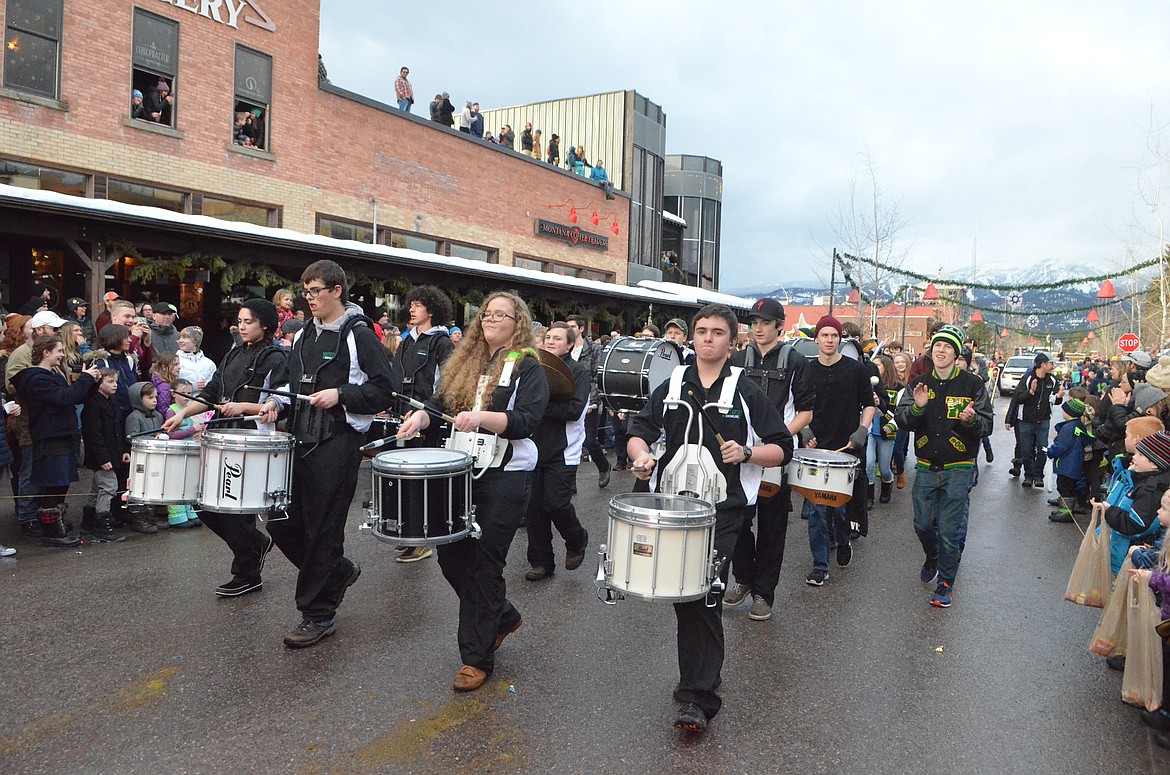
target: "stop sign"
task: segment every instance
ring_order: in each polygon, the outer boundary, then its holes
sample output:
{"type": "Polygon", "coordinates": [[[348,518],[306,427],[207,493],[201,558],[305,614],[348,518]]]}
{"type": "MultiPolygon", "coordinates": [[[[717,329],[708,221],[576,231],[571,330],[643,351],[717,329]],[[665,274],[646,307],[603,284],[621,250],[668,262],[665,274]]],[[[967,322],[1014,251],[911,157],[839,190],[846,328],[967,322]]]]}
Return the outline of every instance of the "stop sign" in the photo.
{"type": "Polygon", "coordinates": [[[1118,348],[1127,353],[1131,353],[1137,350],[1140,346],[1140,341],[1137,335],[1132,333],[1127,333],[1118,338],[1118,348]]]}

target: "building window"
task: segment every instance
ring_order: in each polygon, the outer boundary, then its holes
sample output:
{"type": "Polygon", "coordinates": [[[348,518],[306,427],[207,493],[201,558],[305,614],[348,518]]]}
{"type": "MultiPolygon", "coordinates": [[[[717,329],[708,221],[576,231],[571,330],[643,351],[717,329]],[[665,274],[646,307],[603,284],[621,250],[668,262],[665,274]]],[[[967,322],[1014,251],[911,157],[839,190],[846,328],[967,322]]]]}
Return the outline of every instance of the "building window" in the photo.
{"type": "Polygon", "coordinates": [[[60,82],[60,50],[63,10],[63,0],[8,0],[6,7],[5,53],[4,60],[4,86],[14,90],[55,100],[59,98],[60,82]]]}
{"type": "Polygon", "coordinates": [[[319,235],[344,240],[351,240],[373,245],[373,230],[371,226],[319,216],[317,232],[319,235]]]}
{"type": "Polygon", "coordinates": [[[247,223],[262,226],[275,226],[276,212],[275,208],[249,204],[203,195],[202,200],[202,214],[224,220],[247,223]]]}
{"type": "Polygon", "coordinates": [[[496,251],[489,249],[454,243],[451,243],[449,249],[449,256],[490,263],[496,263],[496,251]]]}
{"type": "Polygon", "coordinates": [[[514,254],[513,261],[514,266],[530,270],[539,271],[544,271],[544,265],[542,261],[526,258],[514,254]]]}
{"type": "Polygon", "coordinates": [[[24,188],[44,190],[75,196],[83,197],[87,196],[88,177],[82,174],[0,160],[0,183],[24,188]]]}
{"type": "Polygon", "coordinates": [[[407,234],[395,232],[390,235],[389,244],[393,247],[397,248],[414,250],[419,252],[431,254],[441,254],[442,244],[439,240],[407,234]]]}
{"type": "Polygon", "coordinates": [[[233,142],[238,145],[253,147],[263,150],[269,150],[269,133],[272,78],[272,58],[267,55],[237,44],[235,54],[235,100],[233,114],[233,142]]]}
{"type": "Polygon", "coordinates": [[[176,127],[175,95],[178,60],[179,23],[141,9],[135,9],[133,32],[132,81],[130,105],[130,117],[171,127],[176,127]]]}
{"type": "Polygon", "coordinates": [[[578,275],[583,279],[601,282],[612,282],[616,279],[614,274],[595,270],[586,269],[582,269],[578,275]]]}
{"type": "Polygon", "coordinates": [[[156,207],[175,212],[186,212],[186,195],[182,193],[150,186],[109,179],[107,183],[107,199],[128,204],[156,207]]]}

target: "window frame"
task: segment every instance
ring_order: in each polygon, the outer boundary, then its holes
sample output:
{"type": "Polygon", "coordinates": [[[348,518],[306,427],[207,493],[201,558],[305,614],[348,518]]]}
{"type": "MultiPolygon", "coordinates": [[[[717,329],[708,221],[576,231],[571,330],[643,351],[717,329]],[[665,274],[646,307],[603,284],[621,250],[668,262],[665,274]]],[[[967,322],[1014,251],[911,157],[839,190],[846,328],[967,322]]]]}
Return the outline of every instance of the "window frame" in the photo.
{"type": "MultiPolygon", "coordinates": [[[[178,76],[178,64],[181,54],[181,26],[179,21],[150,11],[140,7],[134,7],[133,11],[131,31],[131,69],[130,80],[131,90],[135,89],[136,74],[141,73],[152,78],[168,79],[172,96],[177,94],[178,76]],[[135,32],[139,15],[153,17],[160,22],[173,27],[175,32],[173,72],[166,72],[160,67],[149,67],[136,63],[134,58],[135,32]]],[[[126,118],[135,126],[143,123],[155,128],[178,131],[177,99],[175,104],[171,106],[169,123],[156,122],[149,119],[135,119],[127,113],[126,118]]],[[[147,92],[143,90],[144,104],[147,92]]]]}
{"type": "Polygon", "coordinates": [[[5,0],[5,54],[3,60],[3,78],[0,84],[3,88],[19,94],[57,102],[61,101],[64,19],[64,0],[42,0],[46,3],[55,1],[59,9],[57,30],[55,39],[41,33],[11,25],[12,14],[9,7],[14,0],[5,0]],[[43,41],[52,41],[56,46],[54,69],[54,92],[50,95],[12,84],[9,80],[9,71],[8,44],[10,31],[14,31],[22,35],[31,36],[43,41]]]}
{"type": "MultiPolygon", "coordinates": [[[[229,144],[235,145],[234,125],[236,110],[240,103],[263,110],[263,145],[252,148],[258,151],[271,154],[272,99],[274,66],[274,59],[272,55],[237,42],[233,50],[233,108],[230,115],[230,129],[229,144]],[[241,52],[268,61],[268,79],[267,102],[260,105],[255,94],[241,95],[237,88],[241,52]]],[[[246,149],[250,146],[238,146],[246,149]]]]}

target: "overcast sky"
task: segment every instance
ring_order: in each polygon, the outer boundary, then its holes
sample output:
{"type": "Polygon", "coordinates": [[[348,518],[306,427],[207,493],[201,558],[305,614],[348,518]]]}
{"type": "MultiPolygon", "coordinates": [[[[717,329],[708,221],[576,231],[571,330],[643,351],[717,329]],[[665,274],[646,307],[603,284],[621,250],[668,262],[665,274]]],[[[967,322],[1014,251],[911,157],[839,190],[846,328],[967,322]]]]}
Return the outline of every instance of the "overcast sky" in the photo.
{"type": "Polygon", "coordinates": [[[1134,239],[1141,257],[1155,255],[1157,225],[1139,193],[1139,168],[1154,161],[1146,146],[1150,125],[1170,121],[1170,5],[1163,2],[879,2],[608,2],[386,3],[379,0],[322,0],[321,50],[334,84],[393,103],[393,80],[400,65],[409,65],[421,114],[433,93],[448,90],[457,106],[472,98],[487,108],[631,88],[665,107],[668,153],[708,154],[725,164],[721,287],[732,290],[766,278],[790,283],[809,277],[836,242],[833,223],[868,152],[874,163],[885,204],[898,203],[905,223],[897,235],[909,267],[925,272],[968,268],[976,235],[979,268],[1005,268],[1065,256],[1077,264],[1120,265],[1134,239]]]}

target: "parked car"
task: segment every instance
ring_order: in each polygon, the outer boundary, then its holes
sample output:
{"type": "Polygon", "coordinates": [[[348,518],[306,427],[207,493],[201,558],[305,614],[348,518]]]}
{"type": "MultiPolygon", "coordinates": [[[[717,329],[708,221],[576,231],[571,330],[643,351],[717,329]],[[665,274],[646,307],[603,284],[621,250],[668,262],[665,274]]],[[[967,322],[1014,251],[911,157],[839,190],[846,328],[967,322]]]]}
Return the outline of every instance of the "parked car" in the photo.
{"type": "Polygon", "coordinates": [[[1015,390],[1020,378],[1034,366],[1034,355],[1019,355],[1008,358],[1001,369],[998,384],[999,396],[1010,396],[1015,390]]]}

